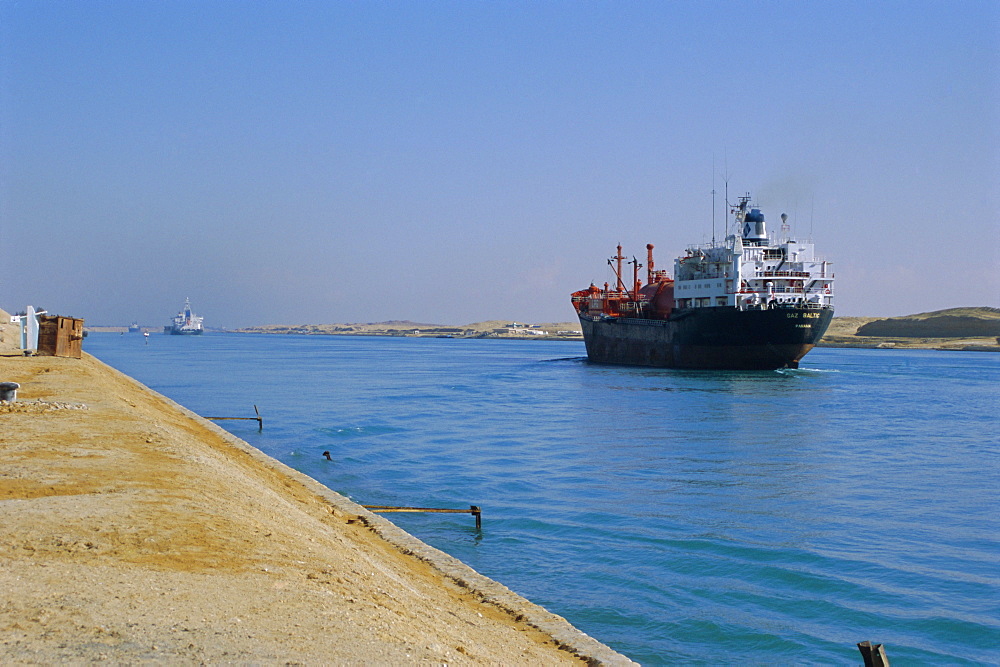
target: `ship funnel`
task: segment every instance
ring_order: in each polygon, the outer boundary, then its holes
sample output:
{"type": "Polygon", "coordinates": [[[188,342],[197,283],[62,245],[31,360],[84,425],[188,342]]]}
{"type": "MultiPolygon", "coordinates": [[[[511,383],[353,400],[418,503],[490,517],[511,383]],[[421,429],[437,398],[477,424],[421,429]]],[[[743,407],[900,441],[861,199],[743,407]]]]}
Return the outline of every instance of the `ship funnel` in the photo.
{"type": "Polygon", "coordinates": [[[745,215],[742,233],[743,239],[754,242],[762,242],[767,240],[765,220],[763,213],[757,208],[753,208],[745,215]]]}

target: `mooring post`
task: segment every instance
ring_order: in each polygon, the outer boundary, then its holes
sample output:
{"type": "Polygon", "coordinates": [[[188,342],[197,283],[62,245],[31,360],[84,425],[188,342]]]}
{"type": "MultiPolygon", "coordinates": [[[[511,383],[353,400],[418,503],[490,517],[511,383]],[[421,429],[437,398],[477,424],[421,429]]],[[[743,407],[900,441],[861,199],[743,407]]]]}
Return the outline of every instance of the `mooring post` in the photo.
{"type": "Polygon", "coordinates": [[[886,656],[884,648],[882,644],[873,644],[867,640],[856,644],[861,653],[864,661],[865,667],[889,667],[889,662],[886,656]]]}
{"type": "Polygon", "coordinates": [[[256,405],[254,404],[254,408],[256,415],[256,419],[258,422],[259,428],[259,432],[262,432],[263,425],[262,424],[262,418],[260,414],[256,405]]]}
{"type": "Polygon", "coordinates": [[[470,505],[470,512],[475,516],[476,528],[477,531],[481,531],[481,507],[474,505],[470,505]]]}
{"type": "Polygon", "coordinates": [[[0,382],[0,401],[5,401],[12,402],[16,401],[16,395],[17,391],[20,387],[19,383],[13,382],[0,382]]]}

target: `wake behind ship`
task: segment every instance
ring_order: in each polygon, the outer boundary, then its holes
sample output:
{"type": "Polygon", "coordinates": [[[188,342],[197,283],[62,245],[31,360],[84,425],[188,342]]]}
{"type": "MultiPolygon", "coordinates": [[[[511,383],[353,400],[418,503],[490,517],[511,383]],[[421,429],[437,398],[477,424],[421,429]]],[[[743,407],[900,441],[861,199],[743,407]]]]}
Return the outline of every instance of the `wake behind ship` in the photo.
{"type": "Polygon", "coordinates": [[[815,258],[813,244],[787,238],[787,216],[782,214],[783,239],[773,244],[767,234],[764,216],[746,195],[732,210],[735,231],[722,242],[689,247],[685,255],[674,260],[674,276],[654,268],[653,244],[647,244],[646,285],[639,280],[640,263],[632,257],[633,278],[629,287],[624,277],[622,247],[609,262],[616,275],[616,285],[595,286],[573,293],[572,301],[580,320],[589,359],[593,362],[675,368],[735,370],[795,368],[826,331],[833,317],[833,275],[830,262],[815,258]]]}

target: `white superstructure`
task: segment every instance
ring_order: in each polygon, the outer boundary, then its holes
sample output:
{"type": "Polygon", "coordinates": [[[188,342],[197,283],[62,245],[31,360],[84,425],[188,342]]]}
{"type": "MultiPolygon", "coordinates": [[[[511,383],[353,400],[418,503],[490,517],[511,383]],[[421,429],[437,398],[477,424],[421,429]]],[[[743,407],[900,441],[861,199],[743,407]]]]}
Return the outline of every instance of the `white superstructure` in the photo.
{"type": "MultiPolygon", "coordinates": [[[[731,306],[742,310],[783,307],[832,308],[834,276],[831,263],[815,257],[813,244],[787,238],[787,225],[782,225],[783,238],[774,243],[768,236],[764,217],[760,210],[752,206],[747,194],[733,210],[737,233],[727,236],[723,244],[715,243],[688,248],[685,255],[674,261],[674,287],[675,309],[731,306]]],[[[788,217],[782,213],[783,223],[788,217]]]]}
{"type": "Polygon", "coordinates": [[[164,327],[165,333],[186,335],[203,333],[203,317],[195,315],[192,310],[189,299],[186,298],[184,308],[172,320],[172,324],[164,327]]]}

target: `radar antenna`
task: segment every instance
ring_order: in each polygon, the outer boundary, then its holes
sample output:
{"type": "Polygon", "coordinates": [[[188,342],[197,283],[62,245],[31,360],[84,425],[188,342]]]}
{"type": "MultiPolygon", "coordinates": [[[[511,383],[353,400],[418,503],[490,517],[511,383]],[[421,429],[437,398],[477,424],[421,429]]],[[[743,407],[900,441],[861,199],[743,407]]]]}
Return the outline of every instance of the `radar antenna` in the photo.
{"type": "Polygon", "coordinates": [[[712,188],[711,192],[712,196],[712,245],[715,246],[716,236],[715,237],[716,223],[716,205],[715,207],[716,200],[715,179],[716,175],[715,170],[715,157],[713,153],[712,174],[712,188]]]}
{"type": "Polygon", "coordinates": [[[813,240],[813,225],[814,203],[815,198],[813,194],[811,198],[810,223],[810,228],[809,241],[812,242],[813,240]]]}
{"type": "MultiPolygon", "coordinates": [[[[728,154],[727,151],[723,159],[725,159],[724,166],[725,171],[724,174],[725,194],[725,198],[726,210],[729,211],[730,210],[730,206],[728,198],[728,185],[730,174],[728,171],[728,154]]],[[[728,236],[729,224],[727,217],[727,225],[726,230],[728,236]]],[[[736,230],[737,235],[740,230],[736,230]]]]}

